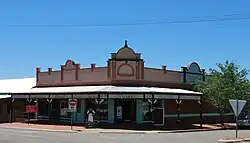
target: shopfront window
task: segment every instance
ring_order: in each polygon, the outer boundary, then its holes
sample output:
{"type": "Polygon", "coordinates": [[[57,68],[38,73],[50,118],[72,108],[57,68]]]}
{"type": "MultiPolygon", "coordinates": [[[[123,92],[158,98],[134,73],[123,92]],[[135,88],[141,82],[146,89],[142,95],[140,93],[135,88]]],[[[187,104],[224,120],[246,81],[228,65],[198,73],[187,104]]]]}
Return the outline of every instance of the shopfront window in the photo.
{"type": "Polygon", "coordinates": [[[99,109],[99,120],[108,120],[108,102],[109,101],[105,100],[100,104],[99,109]]]}
{"type": "Polygon", "coordinates": [[[163,104],[162,106],[162,100],[160,100],[158,99],[155,103],[152,109],[151,105],[152,106],[148,101],[146,98],[144,101],[143,99],[142,107],[143,117],[143,121],[146,122],[151,122],[152,120],[152,113],[154,109],[158,108],[162,108],[163,104]]]}
{"type": "Polygon", "coordinates": [[[86,102],[86,106],[87,110],[86,110],[87,112],[90,108],[94,109],[94,110],[96,114],[94,116],[94,120],[105,121],[109,120],[108,119],[108,100],[104,99],[103,102],[102,102],[98,105],[95,99],[87,99],[86,102]]]}
{"type": "Polygon", "coordinates": [[[152,120],[152,116],[150,115],[152,115],[150,111],[151,107],[151,106],[148,101],[149,100],[143,100],[142,107],[143,116],[143,120],[144,122],[151,121],[152,121],[151,118],[152,120]]]}
{"type": "Polygon", "coordinates": [[[70,113],[68,111],[68,100],[61,100],[60,103],[60,117],[68,118],[67,117],[69,118],[70,117],[70,113]]]}

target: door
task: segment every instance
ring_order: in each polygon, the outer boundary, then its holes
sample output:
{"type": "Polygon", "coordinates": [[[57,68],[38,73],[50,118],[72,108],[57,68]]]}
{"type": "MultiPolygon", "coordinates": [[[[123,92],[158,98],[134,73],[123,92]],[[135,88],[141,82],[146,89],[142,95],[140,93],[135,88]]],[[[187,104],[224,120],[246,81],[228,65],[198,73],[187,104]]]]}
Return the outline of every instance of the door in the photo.
{"type": "Polygon", "coordinates": [[[115,113],[115,117],[116,121],[120,122],[121,123],[135,121],[136,118],[135,109],[136,111],[135,106],[135,102],[132,100],[118,100],[117,102],[116,100],[115,113]]]}

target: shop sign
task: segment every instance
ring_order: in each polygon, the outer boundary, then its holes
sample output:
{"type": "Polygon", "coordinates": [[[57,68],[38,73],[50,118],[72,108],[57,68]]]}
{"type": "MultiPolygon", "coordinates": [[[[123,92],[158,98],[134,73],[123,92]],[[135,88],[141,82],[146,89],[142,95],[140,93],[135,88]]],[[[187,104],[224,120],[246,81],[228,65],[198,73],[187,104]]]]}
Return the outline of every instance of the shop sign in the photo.
{"type": "Polygon", "coordinates": [[[54,94],[50,95],[50,98],[57,99],[68,99],[72,97],[71,95],[65,94],[54,94]]]}
{"type": "Polygon", "coordinates": [[[107,98],[107,94],[100,94],[100,98],[105,99],[107,98]]]}
{"type": "Polygon", "coordinates": [[[45,98],[45,99],[49,97],[49,95],[30,95],[30,98],[35,99],[41,99],[45,98]]]}
{"type": "Polygon", "coordinates": [[[156,94],[155,93],[154,98],[159,99],[178,99],[178,95],[174,95],[160,94],[156,94]]]}
{"type": "Polygon", "coordinates": [[[12,98],[15,99],[25,99],[29,98],[29,95],[12,95],[12,98]]]}
{"type": "Polygon", "coordinates": [[[137,99],[135,98],[139,99],[137,98],[142,99],[143,99],[143,94],[110,94],[109,97],[110,98],[127,99],[137,99]]]}
{"type": "Polygon", "coordinates": [[[77,108],[77,99],[69,99],[68,103],[69,111],[70,112],[76,112],[77,108]]]}
{"type": "Polygon", "coordinates": [[[152,94],[145,94],[145,99],[147,99],[152,98],[152,94]]]}
{"type": "Polygon", "coordinates": [[[98,98],[98,94],[74,94],[73,96],[74,98],[83,99],[94,98],[98,98]]]}
{"type": "Polygon", "coordinates": [[[184,95],[180,95],[180,99],[183,100],[200,100],[200,96],[194,96],[184,95]]]}
{"type": "Polygon", "coordinates": [[[28,113],[32,113],[37,112],[37,106],[33,105],[27,105],[26,108],[26,112],[28,113]]]}

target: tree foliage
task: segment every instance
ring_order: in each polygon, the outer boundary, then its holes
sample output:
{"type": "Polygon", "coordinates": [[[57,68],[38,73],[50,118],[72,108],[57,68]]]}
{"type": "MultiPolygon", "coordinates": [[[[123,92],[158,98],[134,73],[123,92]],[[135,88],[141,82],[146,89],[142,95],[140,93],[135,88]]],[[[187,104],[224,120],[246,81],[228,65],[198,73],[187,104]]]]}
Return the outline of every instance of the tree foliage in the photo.
{"type": "Polygon", "coordinates": [[[203,96],[206,101],[210,103],[217,108],[219,113],[223,114],[224,113],[228,110],[230,106],[229,103],[229,99],[247,99],[249,94],[249,80],[247,79],[248,71],[247,69],[240,69],[240,65],[237,65],[233,62],[226,61],[225,63],[221,64],[217,64],[219,70],[214,69],[210,69],[210,75],[208,76],[207,77],[205,81],[200,82],[196,83],[195,87],[196,89],[204,94],[203,96]]]}

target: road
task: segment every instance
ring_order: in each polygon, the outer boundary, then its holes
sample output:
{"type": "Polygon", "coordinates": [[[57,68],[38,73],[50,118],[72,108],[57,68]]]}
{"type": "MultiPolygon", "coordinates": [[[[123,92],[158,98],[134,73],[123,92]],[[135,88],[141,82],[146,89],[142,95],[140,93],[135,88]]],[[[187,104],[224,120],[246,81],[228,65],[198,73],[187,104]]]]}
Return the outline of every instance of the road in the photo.
{"type": "MultiPolygon", "coordinates": [[[[1,133],[0,142],[3,143],[18,143],[22,142],[29,143],[74,143],[100,143],[98,142],[107,143],[162,143],[168,142],[173,143],[212,143],[216,143],[218,139],[223,138],[234,137],[236,132],[232,130],[222,131],[213,131],[201,132],[179,133],[172,133],[150,134],[105,134],[85,132],[75,133],[65,133],[53,132],[37,131],[18,129],[8,129],[0,128],[0,135],[1,133]]],[[[246,131],[239,131],[240,136],[250,136],[250,130],[246,131]]]]}

